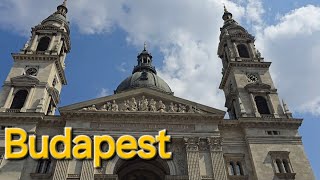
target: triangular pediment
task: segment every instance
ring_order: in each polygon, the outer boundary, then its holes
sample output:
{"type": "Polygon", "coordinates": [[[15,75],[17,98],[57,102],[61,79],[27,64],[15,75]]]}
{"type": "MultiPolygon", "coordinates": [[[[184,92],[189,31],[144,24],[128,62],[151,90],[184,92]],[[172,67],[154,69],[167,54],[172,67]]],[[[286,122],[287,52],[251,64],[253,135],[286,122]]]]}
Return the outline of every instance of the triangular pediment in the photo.
{"type": "Polygon", "coordinates": [[[132,113],[144,113],[148,112],[153,113],[175,113],[179,114],[183,113],[196,114],[213,114],[217,115],[224,116],[225,112],[223,111],[194,102],[170,95],[166,94],[146,88],[142,88],[133,90],[104,97],[82,102],[66,106],[59,108],[59,110],[62,114],[65,112],[93,112],[114,113],[119,112],[123,113],[127,112],[132,113]]]}

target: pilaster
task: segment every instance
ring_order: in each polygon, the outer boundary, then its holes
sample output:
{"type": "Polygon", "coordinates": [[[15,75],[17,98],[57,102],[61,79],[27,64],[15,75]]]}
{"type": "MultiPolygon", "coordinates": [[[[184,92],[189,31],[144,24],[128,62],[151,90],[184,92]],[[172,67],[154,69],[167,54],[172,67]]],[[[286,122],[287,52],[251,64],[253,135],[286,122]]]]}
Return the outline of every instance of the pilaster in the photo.
{"type": "Polygon", "coordinates": [[[54,173],[53,180],[62,180],[67,178],[67,172],[68,168],[69,160],[57,160],[55,169],[54,173]]]}
{"type": "Polygon", "coordinates": [[[184,139],[186,144],[187,159],[188,169],[189,180],[200,180],[201,178],[200,174],[199,159],[199,149],[198,142],[199,138],[195,137],[189,137],[191,138],[186,138],[184,139]]]}
{"type": "Polygon", "coordinates": [[[210,146],[210,151],[212,163],[213,171],[215,180],[227,180],[227,176],[225,166],[223,155],[222,148],[223,139],[220,137],[211,137],[207,139],[210,146]]]}
{"type": "Polygon", "coordinates": [[[80,180],[93,180],[94,178],[94,172],[93,161],[91,160],[83,160],[83,164],[81,173],[80,180]]]}

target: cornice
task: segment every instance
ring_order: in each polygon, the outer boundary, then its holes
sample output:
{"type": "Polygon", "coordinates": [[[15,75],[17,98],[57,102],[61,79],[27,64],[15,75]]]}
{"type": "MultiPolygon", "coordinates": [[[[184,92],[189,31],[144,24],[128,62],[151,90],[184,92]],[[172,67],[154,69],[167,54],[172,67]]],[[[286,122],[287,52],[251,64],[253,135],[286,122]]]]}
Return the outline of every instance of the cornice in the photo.
{"type": "Polygon", "coordinates": [[[30,122],[28,123],[36,122],[43,119],[45,115],[42,113],[16,113],[0,112],[0,121],[2,122],[6,122],[11,121],[15,123],[25,123],[23,124],[30,122]]]}
{"type": "Polygon", "coordinates": [[[274,127],[288,129],[298,129],[301,125],[303,120],[301,119],[297,119],[277,118],[271,118],[267,119],[259,118],[249,117],[247,118],[242,118],[238,120],[227,120],[221,121],[220,125],[219,123],[219,128],[245,128],[272,128],[274,127]]]}
{"type": "Polygon", "coordinates": [[[66,77],[65,74],[64,69],[60,61],[60,57],[59,55],[55,55],[39,54],[28,54],[12,53],[12,58],[13,56],[14,61],[50,61],[54,61],[57,69],[58,71],[59,76],[63,85],[66,85],[67,83],[66,77]]]}
{"type": "Polygon", "coordinates": [[[218,123],[224,119],[222,115],[203,114],[181,113],[163,113],[141,112],[102,112],[70,111],[61,112],[61,117],[66,120],[75,120],[86,121],[90,120],[117,121],[125,122],[126,121],[131,121],[133,120],[137,122],[145,121],[146,119],[150,122],[171,122],[182,121],[185,123],[201,123],[205,122],[214,123],[218,123]]]}

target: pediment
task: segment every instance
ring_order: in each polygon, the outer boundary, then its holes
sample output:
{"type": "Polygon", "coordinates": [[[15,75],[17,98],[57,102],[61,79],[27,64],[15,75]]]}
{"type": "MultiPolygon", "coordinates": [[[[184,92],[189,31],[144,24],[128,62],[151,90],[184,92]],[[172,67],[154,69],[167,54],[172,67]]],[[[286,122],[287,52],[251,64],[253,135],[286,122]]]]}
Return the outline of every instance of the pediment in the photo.
{"type": "Polygon", "coordinates": [[[16,86],[33,86],[39,84],[40,81],[35,77],[27,75],[24,75],[20,76],[11,78],[11,83],[16,86]]]}
{"type": "Polygon", "coordinates": [[[70,105],[59,108],[60,113],[62,114],[66,112],[92,112],[96,113],[100,112],[105,113],[115,113],[119,112],[124,113],[126,112],[131,113],[169,113],[180,114],[184,113],[193,114],[214,114],[224,116],[225,112],[223,111],[194,102],[190,101],[177,97],[146,88],[137,89],[125,92],[91,100],[70,105]]]}

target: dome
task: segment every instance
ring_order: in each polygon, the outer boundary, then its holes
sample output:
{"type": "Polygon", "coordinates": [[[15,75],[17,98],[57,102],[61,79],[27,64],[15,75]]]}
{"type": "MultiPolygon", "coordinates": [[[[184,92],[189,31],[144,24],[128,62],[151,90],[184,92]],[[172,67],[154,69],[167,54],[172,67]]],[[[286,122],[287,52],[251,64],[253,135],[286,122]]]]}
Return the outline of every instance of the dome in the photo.
{"type": "Polygon", "coordinates": [[[173,93],[167,83],[162,79],[158,76],[156,70],[154,66],[152,66],[152,56],[146,49],[146,43],[143,50],[137,57],[138,65],[134,67],[133,71],[131,76],[122,81],[115,91],[115,93],[119,93],[130,90],[140,88],[149,88],[161,92],[172,95],[173,93]]]}
{"type": "Polygon", "coordinates": [[[134,73],[123,81],[120,84],[117,88],[115,92],[116,93],[118,93],[134,89],[141,88],[148,88],[152,89],[168,94],[173,94],[173,93],[167,83],[153,72],[149,72],[145,71],[147,72],[136,72],[134,73]]]}

